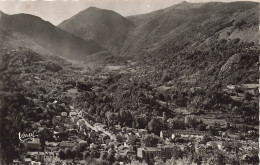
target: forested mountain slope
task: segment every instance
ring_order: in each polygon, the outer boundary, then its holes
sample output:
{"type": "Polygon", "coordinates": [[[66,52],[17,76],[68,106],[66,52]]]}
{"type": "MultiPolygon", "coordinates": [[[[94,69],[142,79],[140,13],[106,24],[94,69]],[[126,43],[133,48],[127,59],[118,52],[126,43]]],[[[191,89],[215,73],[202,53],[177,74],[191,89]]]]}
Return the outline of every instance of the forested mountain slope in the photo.
{"type": "Polygon", "coordinates": [[[45,21],[38,17],[26,14],[21,14],[9,15],[2,13],[0,19],[0,29],[2,32],[3,37],[9,36],[13,34],[13,33],[17,33],[21,36],[26,36],[30,40],[36,43],[40,46],[55,54],[72,59],[84,59],[86,56],[106,50],[106,49],[98,44],[92,40],[85,40],[81,38],[60,29],[56,27],[49,22],[45,21]]]}
{"type": "Polygon", "coordinates": [[[122,16],[115,12],[110,10],[95,8],[96,7],[91,7],[84,10],[59,24],[58,27],[69,32],[85,39],[91,39],[95,41],[101,45],[107,48],[112,52],[117,55],[119,54],[120,50],[123,45],[129,31],[134,28],[134,24],[122,16]]]}

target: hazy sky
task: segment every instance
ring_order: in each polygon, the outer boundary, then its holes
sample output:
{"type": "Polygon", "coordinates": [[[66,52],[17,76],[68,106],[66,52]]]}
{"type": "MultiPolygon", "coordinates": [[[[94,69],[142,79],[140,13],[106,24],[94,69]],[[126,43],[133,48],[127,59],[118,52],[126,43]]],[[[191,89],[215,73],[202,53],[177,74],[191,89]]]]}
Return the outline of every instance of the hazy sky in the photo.
{"type": "MultiPolygon", "coordinates": [[[[69,18],[75,14],[91,6],[94,6],[100,8],[113,10],[124,16],[146,13],[156,10],[168,7],[175,4],[182,2],[184,0],[0,0],[0,10],[8,14],[26,13],[35,15],[40,17],[45,20],[50,22],[56,25],[64,20],[69,18]]],[[[185,0],[191,2],[199,2],[220,1],[229,2],[235,0],[185,0]]],[[[254,1],[260,1],[260,0],[251,0],[254,1]]]]}

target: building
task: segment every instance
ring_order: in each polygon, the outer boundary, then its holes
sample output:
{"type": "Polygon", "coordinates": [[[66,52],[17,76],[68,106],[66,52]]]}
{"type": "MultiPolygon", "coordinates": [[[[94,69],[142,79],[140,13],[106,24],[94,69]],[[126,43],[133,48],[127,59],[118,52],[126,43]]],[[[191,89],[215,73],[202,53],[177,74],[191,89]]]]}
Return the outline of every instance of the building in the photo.
{"type": "Polygon", "coordinates": [[[94,124],[95,129],[101,131],[105,129],[106,127],[107,126],[99,123],[95,123],[97,124],[94,124]]]}
{"type": "Polygon", "coordinates": [[[71,149],[75,146],[77,146],[77,143],[76,143],[72,141],[62,141],[62,143],[61,141],[59,145],[60,149],[64,149],[68,148],[71,149]]]}
{"type": "Polygon", "coordinates": [[[227,133],[227,136],[232,139],[236,140],[240,140],[241,139],[241,135],[233,133],[227,133]]]}
{"type": "Polygon", "coordinates": [[[79,119],[79,117],[77,116],[73,116],[72,115],[71,120],[73,124],[77,124],[77,122],[79,119]]]}
{"type": "Polygon", "coordinates": [[[46,141],[45,144],[47,147],[54,147],[58,146],[58,142],[50,142],[46,141]]]}
{"type": "Polygon", "coordinates": [[[94,149],[98,147],[98,145],[97,144],[91,143],[90,145],[90,149],[94,149]]]}
{"type": "Polygon", "coordinates": [[[176,137],[176,135],[181,135],[181,136],[185,135],[194,136],[203,136],[209,134],[209,132],[205,131],[196,131],[192,129],[188,130],[179,130],[175,129],[177,130],[162,130],[160,133],[160,137],[163,138],[168,138],[172,137],[173,133],[176,137]]]}
{"type": "Polygon", "coordinates": [[[57,116],[53,117],[53,120],[52,121],[54,125],[57,125],[61,120],[61,116],[57,116]]]}
{"type": "Polygon", "coordinates": [[[40,145],[40,141],[33,140],[33,141],[24,142],[24,145],[26,149],[30,151],[31,150],[40,150],[41,146],[40,145]]]}
{"type": "Polygon", "coordinates": [[[64,123],[63,126],[65,128],[64,131],[67,129],[72,129],[73,127],[73,125],[72,124],[68,124],[64,123]]]}
{"type": "Polygon", "coordinates": [[[80,147],[88,145],[88,142],[83,140],[79,141],[79,143],[80,147]]]}
{"type": "Polygon", "coordinates": [[[77,116],[82,118],[83,116],[83,112],[81,111],[77,114],[79,115],[77,116]]]}
{"type": "Polygon", "coordinates": [[[125,150],[121,150],[119,153],[119,155],[123,156],[127,156],[130,157],[137,154],[136,153],[136,152],[132,150],[126,149],[125,150]]]}
{"type": "Polygon", "coordinates": [[[138,129],[135,133],[137,137],[141,137],[147,134],[147,130],[145,129],[138,129]]]}
{"type": "Polygon", "coordinates": [[[170,159],[172,155],[172,149],[170,148],[166,148],[150,147],[146,147],[144,148],[137,148],[137,157],[138,157],[145,160],[146,161],[148,161],[155,158],[156,157],[158,157],[162,159],[170,159]]]}
{"type": "Polygon", "coordinates": [[[66,130],[66,134],[67,132],[69,136],[78,135],[78,131],[75,129],[70,129],[66,130]]]}
{"type": "Polygon", "coordinates": [[[116,130],[121,130],[121,126],[120,125],[116,125],[114,126],[116,130]]]}
{"type": "Polygon", "coordinates": [[[209,118],[201,118],[201,119],[203,122],[204,123],[210,126],[211,124],[213,126],[217,124],[218,125],[223,128],[225,128],[227,125],[227,121],[224,119],[209,118]]]}
{"type": "Polygon", "coordinates": [[[77,122],[77,124],[79,127],[86,124],[85,120],[83,119],[79,119],[77,122]]]}
{"type": "Polygon", "coordinates": [[[145,135],[146,135],[148,131],[145,129],[139,129],[140,134],[145,135]]]}
{"type": "Polygon", "coordinates": [[[31,160],[32,162],[31,158],[25,158],[24,161],[24,165],[31,165],[31,160]]]}
{"type": "Polygon", "coordinates": [[[27,152],[26,155],[27,155],[34,160],[39,162],[43,162],[44,160],[44,154],[45,156],[44,152],[27,152]]]}
{"type": "Polygon", "coordinates": [[[136,138],[136,136],[134,134],[130,133],[127,135],[127,142],[132,142],[130,143],[135,142],[136,138]]]}
{"type": "Polygon", "coordinates": [[[59,160],[58,155],[57,157],[58,153],[52,152],[46,152],[44,156],[44,162],[48,162],[49,163],[53,162],[55,160],[59,160]]]}
{"type": "Polygon", "coordinates": [[[72,111],[72,112],[69,113],[69,116],[72,117],[73,117],[77,116],[77,112],[72,111]]]}
{"type": "Polygon", "coordinates": [[[63,117],[67,117],[67,115],[68,117],[67,112],[62,112],[61,115],[63,117]]]}
{"type": "Polygon", "coordinates": [[[206,153],[206,146],[205,145],[196,143],[195,146],[195,151],[197,154],[201,153],[199,154],[206,153]]]}
{"type": "Polygon", "coordinates": [[[96,138],[96,134],[97,135],[95,131],[93,130],[89,133],[89,137],[92,138],[96,138]]]}
{"type": "Polygon", "coordinates": [[[74,110],[74,106],[69,105],[70,109],[73,110],[74,110]]]}
{"type": "Polygon", "coordinates": [[[12,165],[22,165],[22,162],[17,160],[13,160],[13,161],[12,165]]]}
{"type": "Polygon", "coordinates": [[[85,132],[87,129],[88,128],[86,124],[79,126],[79,130],[81,133],[85,133],[85,132]]]}

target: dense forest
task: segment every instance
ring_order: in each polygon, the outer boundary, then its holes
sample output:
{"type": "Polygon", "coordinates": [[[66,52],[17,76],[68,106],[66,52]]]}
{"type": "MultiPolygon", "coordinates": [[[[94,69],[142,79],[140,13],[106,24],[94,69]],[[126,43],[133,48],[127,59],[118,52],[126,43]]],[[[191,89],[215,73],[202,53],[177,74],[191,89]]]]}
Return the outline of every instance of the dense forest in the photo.
{"type": "MultiPolygon", "coordinates": [[[[2,82],[1,91],[1,132],[7,136],[1,136],[2,147],[10,160],[19,155],[19,141],[17,137],[18,132],[31,132],[37,128],[37,122],[41,125],[51,126],[53,117],[64,111],[69,113],[69,105],[73,105],[78,108],[82,109],[88,113],[91,120],[111,126],[118,124],[124,126],[136,128],[145,128],[151,132],[159,135],[161,128],[178,129],[188,127],[204,131],[206,126],[197,120],[185,124],[183,116],[179,116],[174,109],[181,107],[186,107],[194,114],[201,114],[213,111],[218,112],[219,115],[241,115],[240,123],[247,123],[247,127],[252,127],[258,124],[258,120],[257,116],[258,112],[258,92],[250,93],[242,88],[237,88],[235,93],[228,93],[223,90],[224,86],[231,83],[255,83],[257,76],[256,66],[252,65],[258,56],[259,50],[252,44],[239,43],[235,41],[227,42],[223,41],[217,46],[215,45],[209,52],[195,52],[183,53],[177,56],[181,62],[179,64],[173,56],[161,61],[145,61],[140,63],[146,63],[146,67],[141,72],[147,72],[148,68],[152,68],[150,63],[159,63],[153,67],[159,72],[152,72],[139,76],[131,74],[110,73],[106,78],[98,81],[79,75],[77,69],[69,63],[52,57],[44,57],[30,50],[24,50],[21,48],[17,51],[2,50],[1,63],[1,78],[2,82]],[[219,61],[219,64],[232,58],[233,54],[239,55],[239,62],[233,65],[243,64],[240,70],[231,71],[219,66],[212,66],[213,61],[219,61]],[[193,83],[181,82],[178,76],[184,70],[196,73],[199,70],[204,73],[197,79],[193,83]],[[191,65],[199,58],[206,59],[204,66],[191,65]],[[153,118],[153,115],[165,117],[164,121],[153,118]],[[234,100],[231,96],[242,95],[241,100],[234,100]],[[76,89],[77,93],[73,95],[67,92],[70,89],[76,89]],[[160,89],[161,86],[167,88],[167,90],[160,89]],[[227,75],[228,72],[238,73],[227,75]],[[248,73],[249,68],[254,72],[248,73]],[[244,71],[246,75],[240,75],[244,71]],[[210,68],[211,66],[212,70],[208,69],[201,68],[210,68]],[[52,103],[57,100],[57,104],[52,103]]],[[[94,74],[88,72],[88,76],[94,74]]],[[[232,66],[227,68],[232,69],[232,66]]],[[[214,134],[214,128],[212,130],[214,134]]]]}

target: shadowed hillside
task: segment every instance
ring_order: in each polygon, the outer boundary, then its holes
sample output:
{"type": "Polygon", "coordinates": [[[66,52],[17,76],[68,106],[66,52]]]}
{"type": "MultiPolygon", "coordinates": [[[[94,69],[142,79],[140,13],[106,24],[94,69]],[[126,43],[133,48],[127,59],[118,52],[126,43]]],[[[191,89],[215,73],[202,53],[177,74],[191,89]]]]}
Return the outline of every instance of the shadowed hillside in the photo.
{"type": "Polygon", "coordinates": [[[131,29],[135,26],[133,24],[122,16],[115,12],[110,10],[100,9],[93,7],[91,7],[75,15],[69,19],[62,22],[58,27],[71,33],[79,36],[85,39],[93,39],[98,43],[106,47],[111,51],[116,54],[118,54],[125,40],[130,29],[131,29]]]}
{"type": "Polygon", "coordinates": [[[0,23],[0,27],[3,32],[1,34],[7,35],[11,35],[14,33],[16,33],[27,36],[30,39],[51,52],[59,55],[65,57],[73,59],[82,59],[87,56],[98,52],[106,50],[106,49],[99,45],[93,40],[83,40],[82,38],[75,36],[56,27],[50,23],[39,18],[35,16],[25,14],[21,14],[11,15],[1,14],[0,23]]]}

